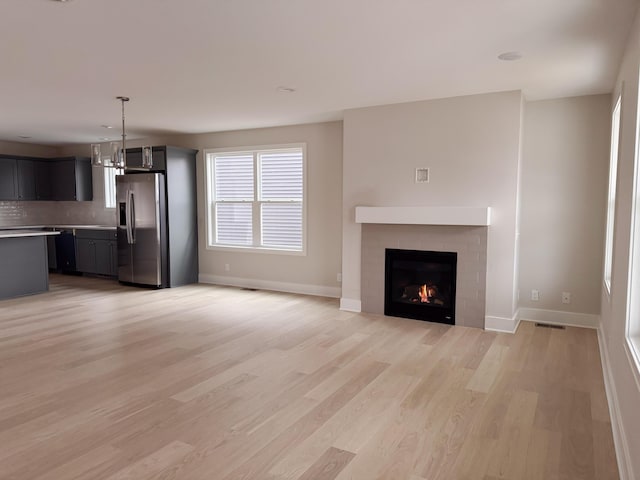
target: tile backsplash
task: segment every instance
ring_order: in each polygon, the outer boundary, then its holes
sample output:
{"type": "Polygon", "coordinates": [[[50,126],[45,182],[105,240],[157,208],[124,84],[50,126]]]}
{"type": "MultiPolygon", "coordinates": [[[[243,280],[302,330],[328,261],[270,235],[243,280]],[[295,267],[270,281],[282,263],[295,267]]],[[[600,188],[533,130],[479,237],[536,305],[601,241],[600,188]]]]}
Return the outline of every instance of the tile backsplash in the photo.
{"type": "Polygon", "coordinates": [[[77,225],[85,224],[90,225],[116,225],[116,214],[114,209],[105,209],[99,202],[47,201],[0,201],[0,226],[60,225],[70,224],[77,225]]]}

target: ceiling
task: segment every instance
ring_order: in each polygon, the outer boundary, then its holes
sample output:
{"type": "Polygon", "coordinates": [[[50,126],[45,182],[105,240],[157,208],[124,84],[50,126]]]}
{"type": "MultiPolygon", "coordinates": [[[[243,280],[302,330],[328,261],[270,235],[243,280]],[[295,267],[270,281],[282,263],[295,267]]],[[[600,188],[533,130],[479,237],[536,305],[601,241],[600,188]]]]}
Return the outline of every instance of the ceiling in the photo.
{"type": "Polygon", "coordinates": [[[121,110],[116,95],[132,97],[126,106],[127,130],[132,137],[158,134],[211,132],[341,119],[344,109],[487,92],[521,89],[529,100],[610,92],[637,6],[637,0],[89,0],[1,0],[0,5],[0,139],[50,145],[93,142],[119,136],[121,110]],[[498,53],[520,51],[522,59],[512,62],[497,60],[498,53]],[[277,87],[295,88],[295,93],[280,92],[277,87]]]}

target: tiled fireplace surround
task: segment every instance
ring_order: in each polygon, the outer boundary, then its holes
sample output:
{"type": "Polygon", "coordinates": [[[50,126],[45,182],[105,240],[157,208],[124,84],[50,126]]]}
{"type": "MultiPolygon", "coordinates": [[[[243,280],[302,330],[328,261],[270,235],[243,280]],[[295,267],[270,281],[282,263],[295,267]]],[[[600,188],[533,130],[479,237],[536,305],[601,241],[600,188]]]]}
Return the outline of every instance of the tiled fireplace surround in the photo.
{"type": "Polygon", "coordinates": [[[486,291],[487,251],[487,226],[418,225],[363,223],[362,229],[361,290],[362,312],[384,314],[385,248],[414,250],[457,252],[457,262],[456,311],[455,325],[484,328],[486,291]]]}

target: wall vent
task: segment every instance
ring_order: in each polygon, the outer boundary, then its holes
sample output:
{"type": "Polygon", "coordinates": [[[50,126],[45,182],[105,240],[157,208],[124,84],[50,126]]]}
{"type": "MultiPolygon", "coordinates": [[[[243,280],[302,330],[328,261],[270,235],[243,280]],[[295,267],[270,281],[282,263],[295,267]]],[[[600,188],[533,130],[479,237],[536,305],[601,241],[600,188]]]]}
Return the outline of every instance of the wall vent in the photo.
{"type": "Polygon", "coordinates": [[[429,183],[429,168],[417,168],[415,171],[415,182],[418,183],[429,183]]]}
{"type": "Polygon", "coordinates": [[[538,327],[544,328],[561,329],[565,329],[565,326],[561,325],[550,324],[542,323],[536,323],[535,326],[538,327]]]}

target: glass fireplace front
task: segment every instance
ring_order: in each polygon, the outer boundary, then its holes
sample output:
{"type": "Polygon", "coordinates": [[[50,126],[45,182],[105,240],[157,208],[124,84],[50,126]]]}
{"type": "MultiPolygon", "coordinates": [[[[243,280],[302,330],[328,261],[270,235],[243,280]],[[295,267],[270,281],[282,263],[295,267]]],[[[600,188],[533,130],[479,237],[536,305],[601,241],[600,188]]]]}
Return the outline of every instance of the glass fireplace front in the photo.
{"type": "Polygon", "coordinates": [[[393,249],[386,249],[385,256],[385,315],[416,319],[455,325],[455,303],[457,252],[443,252],[393,249]]]}

